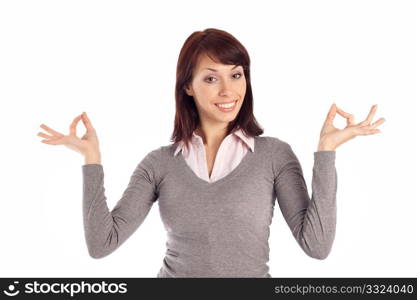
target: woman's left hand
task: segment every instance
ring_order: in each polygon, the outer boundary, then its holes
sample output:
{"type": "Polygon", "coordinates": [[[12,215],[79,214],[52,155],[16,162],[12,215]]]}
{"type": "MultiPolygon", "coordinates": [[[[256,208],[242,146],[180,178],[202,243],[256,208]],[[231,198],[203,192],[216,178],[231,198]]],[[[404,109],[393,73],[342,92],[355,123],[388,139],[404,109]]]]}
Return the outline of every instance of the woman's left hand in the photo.
{"type": "Polygon", "coordinates": [[[363,121],[357,124],[354,123],[354,115],[345,112],[336,106],[336,104],[332,104],[331,108],[328,114],[320,133],[320,137],[318,149],[317,151],[334,151],[339,146],[347,141],[352,139],[359,135],[369,135],[382,132],[375,128],[385,121],[385,119],[381,118],[372,124],[371,123],[377,108],[377,105],[373,105],[367,118],[363,121]],[[336,113],[347,119],[347,126],[343,129],[339,129],[334,127],[333,123],[336,113]]]}

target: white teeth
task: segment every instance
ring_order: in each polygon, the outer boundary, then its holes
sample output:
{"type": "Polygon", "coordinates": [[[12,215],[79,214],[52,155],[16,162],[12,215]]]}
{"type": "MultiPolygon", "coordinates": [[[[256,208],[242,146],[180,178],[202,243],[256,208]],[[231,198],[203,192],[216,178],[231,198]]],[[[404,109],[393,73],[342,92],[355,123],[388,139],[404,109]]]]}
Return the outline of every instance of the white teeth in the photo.
{"type": "Polygon", "coordinates": [[[229,108],[233,107],[236,103],[236,100],[235,102],[226,104],[215,104],[218,106],[224,108],[229,108]]]}

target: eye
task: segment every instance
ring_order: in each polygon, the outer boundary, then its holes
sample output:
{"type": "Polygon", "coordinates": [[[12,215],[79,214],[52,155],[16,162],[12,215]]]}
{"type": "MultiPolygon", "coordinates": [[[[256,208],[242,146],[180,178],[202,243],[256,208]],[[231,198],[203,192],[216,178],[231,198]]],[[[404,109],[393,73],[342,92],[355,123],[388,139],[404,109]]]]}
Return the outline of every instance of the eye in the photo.
{"type": "Polygon", "coordinates": [[[234,77],[237,79],[239,79],[242,75],[240,72],[235,74],[232,76],[239,75],[239,77],[238,78],[234,77]]]}
{"type": "MultiPolygon", "coordinates": [[[[238,72],[239,73],[236,73],[232,76],[236,79],[240,79],[242,77],[242,73],[238,72]],[[237,75],[238,75],[238,77],[234,77],[237,75]]],[[[211,76],[208,77],[204,80],[210,83],[215,82],[213,81],[208,79],[212,78],[216,78],[212,76],[211,76]]]]}
{"type": "Polygon", "coordinates": [[[215,77],[211,76],[209,77],[208,78],[207,76],[206,81],[210,82],[214,82],[207,79],[213,78],[215,77]]]}

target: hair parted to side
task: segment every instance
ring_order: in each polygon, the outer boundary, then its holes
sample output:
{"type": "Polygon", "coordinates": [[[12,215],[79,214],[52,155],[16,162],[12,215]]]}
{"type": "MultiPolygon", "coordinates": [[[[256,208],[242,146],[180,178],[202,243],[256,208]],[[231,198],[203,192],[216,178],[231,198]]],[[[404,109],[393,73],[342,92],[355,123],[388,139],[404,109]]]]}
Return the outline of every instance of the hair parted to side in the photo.
{"type": "Polygon", "coordinates": [[[263,130],[257,122],[253,114],[253,98],[250,77],[250,60],[248,52],[242,44],[234,37],[225,31],[213,28],[208,28],[202,31],[195,31],[187,38],[180,52],[177,64],[175,93],[176,105],[176,110],[174,124],[174,129],[171,138],[171,142],[176,143],[183,141],[186,143],[191,139],[194,131],[200,124],[198,112],[193,97],[188,95],[185,91],[185,87],[189,84],[191,84],[193,72],[200,56],[205,54],[218,63],[242,66],[246,80],[246,92],[243,103],[239,112],[235,119],[228,124],[227,135],[239,128],[248,136],[257,136],[263,134],[263,130]]]}

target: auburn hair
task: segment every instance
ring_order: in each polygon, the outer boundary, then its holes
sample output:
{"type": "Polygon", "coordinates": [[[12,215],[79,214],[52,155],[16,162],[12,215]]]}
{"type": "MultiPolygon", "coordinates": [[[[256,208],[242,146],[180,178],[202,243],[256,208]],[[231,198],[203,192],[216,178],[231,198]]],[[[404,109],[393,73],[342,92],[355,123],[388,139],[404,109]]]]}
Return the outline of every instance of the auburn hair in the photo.
{"type": "Polygon", "coordinates": [[[257,136],[263,134],[263,130],[257,122],[253,114],[253,98],[250,77],[250,60],[248,52],[242,44],[233,36],[225,31],[213,28],[208,28],[202,31],[195,31],[187,38],[181,49],[177,63],[175,92],[176,110],[174,124],[174,129],[171,138],[171,142],[176,143],[182,141],[187,144],[192,137],[193,132],[200,125],[200,121],[197,109],[193,97],[186,93],[185,89],[192,81],[193,72],[200,57],[205,54],[217,63],[242,66],[246,80],[246,91],[243,103],[239,112],[235,119],[228,124],[226,136],[240,127],[246,136],[257,136]]]}

